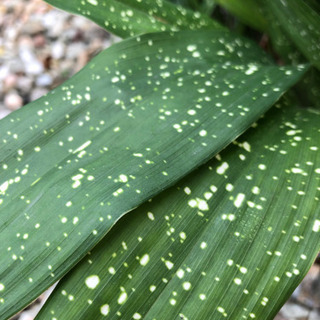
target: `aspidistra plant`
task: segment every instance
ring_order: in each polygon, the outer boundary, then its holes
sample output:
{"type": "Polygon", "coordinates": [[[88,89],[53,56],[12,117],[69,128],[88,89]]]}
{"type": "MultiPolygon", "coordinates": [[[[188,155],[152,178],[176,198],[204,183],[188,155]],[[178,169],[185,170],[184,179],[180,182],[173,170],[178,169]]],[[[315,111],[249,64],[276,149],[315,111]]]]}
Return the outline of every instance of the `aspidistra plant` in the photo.
{"type": "MultiPolygon", "coordinates": [[[[306,56],[304,64],[280,66],[253,41],[230,30],[204,13],[196,12],[167,1],[131,0],[49,0],[50,4],[91,19],[107,30],[125,39],[102,52],[77,74],[47,95],[0,121],[0,205],[2,262],[0,268],[0,319],[7,319],[28,304],[48,287],[64,276],[36,319],[272,319],[309,269],[320,247],[320,152],[320,113],[314,109],[301,108],[290,88],[309,70],[311,64],[318,64],[300,46],[300,40],[291,42],[306,56]]],[[[253,17],[245,7],[240,15],[254,27],[264,16],[253,17]]],[[[313,12],[311,22],[317,24],[316,10],[302,3],[301,12],[313,12]]],[[[271,5],[260,9],[280,17],[282,12],[271,5]]],[[[300,11],[298,3],[293,9],[296,16],[300,11]]],[[[314,43],[315,32],[310,35],[310,43],[314,43]]],[[[268,32],[265,24],[258,29],[268,32]]],[[[313,48],[312,57],[320,53],[313,48]]],[[[194,8],[201,8],[200,2],[194,8]]]]}

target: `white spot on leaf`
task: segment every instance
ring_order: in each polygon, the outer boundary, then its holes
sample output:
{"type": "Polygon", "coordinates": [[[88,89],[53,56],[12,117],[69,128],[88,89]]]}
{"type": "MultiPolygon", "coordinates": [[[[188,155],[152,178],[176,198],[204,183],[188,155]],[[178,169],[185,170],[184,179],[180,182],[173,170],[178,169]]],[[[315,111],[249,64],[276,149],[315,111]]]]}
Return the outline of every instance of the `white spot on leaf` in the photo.
{"type": "Polygon", "coordinates": [[[239,208],[242,205],[245,198],[245,194],[241,193],[239,193],[236,198],[234,202],[235,207],[239,208]]]}
{"type": "Polygon", "coordinates": [[[228,163],[227,162],[223,162],[217,169],[216,172],[221,175],[224,174],[229,167],[228,163]]]}
{"type": "Polygon", "coordinates": [[[100,308],[100,310],[101,314],[105,316],[108,315],[108,314],[110,310],[110,308],[108,304],[104,304],[106,305],[102,305],[100,308]]]}
{"type": "Polygon", "coordinates": [[[317,219],[316,221],[315,219],[312,230],[315,232],[320,232],[320,220],[317,219]]]}
{"type": "Polygon", "coordinates": [[[128,177],[126,175],[122,174],[119,176],[120,181],[124,183],[128,182],[128,177]]]}
{"type": "Polygon", "coordinates": [[[122,292],[119,297],[118,300],[118,304],[124,304],[126,302],[127,298],[128,297],[126,292],[122,292]]]}
{"type": "Polygon", "coordinates": [[[95,6],[97,6],[98,5],[98,1],[96,0],[87,0],[87,2],[95,6]]]}
{"type": "Polygon", "coordinates": [[[96,275],[92,275],[90,276],[85,279],[85,283],[88,288],[91,289],[95,289],[100,282],[100,278],[96,275]]]}
{"type": "Polygon", "coordinates": [[[148,263],[150,259],[149,255],[148,254],[144,254],[141,258],[140,260],[140,264],[143,266],[146,266],[148,263]]]}

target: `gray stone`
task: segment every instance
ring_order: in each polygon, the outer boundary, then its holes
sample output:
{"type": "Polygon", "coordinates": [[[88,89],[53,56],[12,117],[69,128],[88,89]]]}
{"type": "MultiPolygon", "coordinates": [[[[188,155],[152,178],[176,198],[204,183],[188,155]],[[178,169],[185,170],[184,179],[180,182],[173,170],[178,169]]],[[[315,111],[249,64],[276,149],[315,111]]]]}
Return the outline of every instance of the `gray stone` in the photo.
{"type": "Polygon", "coordinates": [[[9,65],[10,72],[15,73],[23,73],[25,71],[25,67],[23,62],[19,58],[15,58],[8,62],[8,67],[9,65]]]}
{"type": "Polygon", "coordinates": [[[7,77],[10,72],[9,66],[7,65],[0,65],[0,81],[2,81],[7,77]]]}
{"type": "Polygon", "coordinates": [[[36,75],[41,74],[44,70],[42,63],[38,60],[32,51],[27,48],[23,48],[19,50],[19,55],[24,64],[25,68],[25,72],[30,75],[36,75]]]}
{"type": "Polygon", "coordinates": [[[48,36],[52,38],[56,38],[61,36],[64,32],[65,24],[69,16],[68,14],[62,11],[51,10],[44,15],[43,16],[42,22],[45,27],[46,27],[48,36]]]}
{"type": "Polygon", "coordinates": [[[85,44],[81,42],[74,42],[76,43],[72,43],[67,47],[66,56],[67,59],[73,59],[77,58],[80,54],[82,52],[85,50],[86,50],[85,44]]]}
{"type": "Polygon", "coordinates": [[[17,89],[19,89],[23,94],[29,93],[32,88],[33,84],[33,79],[31,77],[27,77],[24,76],[20,77],[19,76],[17,83],[17,89]]]}
{"type": "Polygon", "coordinates": [[[33,35],[44,32],[46,30],[41,22],[42,21],[33,20],[29,19],[24,25],[21,31],[22,31],[22,33],[30,35],[33,35]]]}
{"type": "Polygon", "coordinates": [[[37,88],[33,89],[30,95],[30,101],[32,101],[36,100],[44,95],[48,92],[48,89],[42,88],[37,88]]]}
{"type": "Polygon", "coordinates": [[[320,320],[320,312],[319,312],[315,310],[313,310],[313,312],[312,310],[308,316],[308,320],[320,320]]]}
{"type": "Polygon", "coordinates": [[[14,92],[9,92],[9,93],[5,95],[4,102],[5,106],[10,110],[16,110],[22,107],[23,103],[23,99],[22,98],[18,93],[14,92]]]}
{"type": "Polygon", "coordinates": [[[7,116],[7,115],[11,113],[11,111],[7,109],[3,106],[0,105],[0,119],[2,119],[7,116]]]}
{"type": "Polygon", "coordinates": [[[292,320],[301,318],[308,317],[309,313],[309,310],[306,309],[299,305],[291,303],[286,303],[281,309],[281,314],[285,317],[292,320]]]}
{"type": "Polygon", "coordinates": [[[52,85],[53,81],[53,80],[50,74],[45,73],[40,75],[39,75],[36,80],[36,85],[40,87],[47,87],[52,85]]]}
{"type": "Polygon", "coordinates": [[[8,74],[3,81],[4,92],[5,91],[9,91],[11,89],[15,88],[17,84],[18,78],[19,77],[15,74],[11,74],[13,73],[9,74],[8,74]]]}
{"type": "Polygon", "coordinates": [[[298,298],[301,293],[301,285],[299,285],[294,291],[292,294],[292,298],[298,299],[298,298]]]}
{"type": "Polygon", "coordinates": [[[64,58],[63,57],[65,53],[66,48],[65,44],[61,41],[57,41],[53,43],[51,47],[51,54],[53,58],[58,60],[62,58],[64,58]]]}

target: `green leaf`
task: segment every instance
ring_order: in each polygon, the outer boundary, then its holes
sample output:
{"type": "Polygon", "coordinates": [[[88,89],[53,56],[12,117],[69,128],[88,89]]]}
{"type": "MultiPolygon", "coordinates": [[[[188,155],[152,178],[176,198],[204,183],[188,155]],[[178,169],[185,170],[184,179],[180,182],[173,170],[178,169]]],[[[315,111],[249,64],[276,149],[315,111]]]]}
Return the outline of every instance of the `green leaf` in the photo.
{"type": "Polygon", "coordinates": [[[175,3],[179,5],[181,5],[192,10],[202,12],[210,16],[211,16],[212,13],[216,5],[216,1],[214,0],[189,0],[170,0],[170,2],[175,3]]]}
{"type": "Polygon", "coordinates": [[[203,12],[210,16],[211,16],[216,6],[217,5],[216,0],[203,0],[201,6],[201,12],[203,12]]]}
{"type": "MultiPolygon", "coordinates": [[[[281,62],[292,64],[306,63],[306,59],[291,40],[287,36],[278,20],[274,18],[273,14],[267,6],[266,2],[264,2],[262,8],[265,15],[268,21],[268,35],[269,35],[274,49],[281,62]]],[[[313,66],[304,76],[294,88],[298,101],[305,107],[319,108],[320,94],[320,71],[313,66]]]]}
{"type": "Polygon", "coordinates": [[[165,31],[169,30],[174,31],[186,29],[196,30],[201,29],[222,29],[223,27],[218,23],[201,13],[192,11],[164,0],[85,0],[81,1],[75,0],[45,0],[50,4],[72,13],[82,15],[93,21],[105,29],[123,38],[150,32],[165,31]]]}
{"type": "Polygon", "coordinates": [[[281,1],[267,1],[265,4],[273,14],[274,20],[278,20],[287,34],[299,49],[305,56],[311,62],[320,70],[320,18],[319,14],[315,11],[302,0],[291,1],[283,0],[281,1]]]}
{"type": "Polygon", "coordinates": [[[216,0],[216,3],[219,4],[231,13],[237,17],[244,23],[260,31],[265,31],[268,27],[267,21],[261,12],[261,8],[259,4],[256,0],[216,0]]]}
{"type": "Polygon", "coordinates": [[[200,6],[199,0],[168,0],[171,2],[177,5],[178,5],[182,6],[191,10],[197,10],[200,6]]]}
{"type": "Polygon", "coordinates": [[[59,320],[72,319],[105,319],[105,314],[110,319],[235,319],[273,319],[279,309],[305,275],[320,247],[320,155],[318,145],[320,138],[320,115],[306,110],[298,110],[291,106],[283,108],[273,109],[253,128],[211,161],[168,190],[123,218],[92,252],[83,259],[58,285],[37,319],[42,320],[54,317],[59,320]]]}
{"type": "Polygon", "coordinates": [[[319,4],[318,0],[305,0],[305,3],[308,5],[319,14],[320,14],[320,2],[319,4]]]}
{"type": "Polygon", "coordinates": [[[272,13],[265,6],[264,11],[265,15],[269,23],[268,26],[268,34],[270,38],[272,45],[278,57],[279,62],[290,64],[294,64],[305,63],[306,59],[284,31],[284,30],[279,21],[275,19],[272,13]]]}
{"type": "Polygon", "coordinates": [[[296,90],[297,97],[303,106],[307,107],[320,108],[320,103],[319,105],[320,97],[320,71],[313,67],[308,70],[308,71],[298,83],[298,84],[294,86],[295,92],[296,90]]]}
{"type": "Polygon", "coordinates": [[[189,32],[151,34],[127,40],[113,46],[96,57],[80,72],[64,84],[47,95],[5,118],[0,123],[0,164],[2,169],[0,176],[0,250],[3,254],[0,269],[0,318],[6,318],[18,311],[63,275],[98,242],[120,217],[170,185],[210,158],[232,141],[273,104],[287,88],[294,84],[303,74],[304,67],[279,67],[271,64],[260,49],[250,42],[227,32],[189,32]]]}

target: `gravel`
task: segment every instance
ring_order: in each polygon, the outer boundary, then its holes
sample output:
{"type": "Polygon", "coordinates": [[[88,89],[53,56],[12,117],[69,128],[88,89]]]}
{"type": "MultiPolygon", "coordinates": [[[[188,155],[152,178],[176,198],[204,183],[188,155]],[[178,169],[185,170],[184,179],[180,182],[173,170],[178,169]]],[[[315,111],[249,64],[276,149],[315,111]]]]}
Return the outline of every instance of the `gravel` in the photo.
{"type": "MultiPolygon", "coordinates": [[[[0,119],[5,117],[11,112],[40,97],[63,82],[83,67],[92,57],[119,39],[111,36],[93,23],[81,17],[70,15],[62,11],[54,9],[40,0],[1,0],[0,5],[0,119]]],[[[320,266],[315,264],[289,301],[283,307],[275,319],[280,320],[320,320],[320,266]]],[[[35,316],[52,290],[52,287],[42,295],[28,308],[11,319],[20,320],[32,320],[35,316]]]]}
{"type": "Polygon", "coordinates": [[[9,113],[38,98],[63,82],[79,70],[95,55],[116,40],[98,26],[87,20],[77,16],[72,16],[62,11],[53,8],[49,5],[40,0],[0,0],[0,119],[4,117],[9,113]]]}

